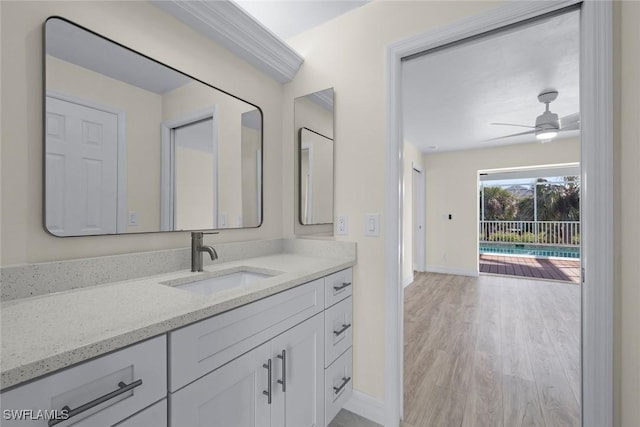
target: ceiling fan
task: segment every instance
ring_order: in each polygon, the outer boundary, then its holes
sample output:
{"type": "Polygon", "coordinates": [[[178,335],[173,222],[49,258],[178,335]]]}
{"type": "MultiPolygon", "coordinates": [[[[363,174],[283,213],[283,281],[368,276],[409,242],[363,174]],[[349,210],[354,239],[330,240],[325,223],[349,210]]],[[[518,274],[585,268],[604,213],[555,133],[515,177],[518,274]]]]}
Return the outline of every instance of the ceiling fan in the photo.
{"type": "Polygon", "coordinates": [[[514,126],[530,128],[531,130],[524,132],[518,133],[490,139],[487,141],[491,141],[529,134],[535,134],[536,138],[542,142],[547,142],[553,139],[561,132],[580,129],[580,114],[576,113],[560,118],[554,113],[549,110],[549,104],[558,97],[558,92],[554,90],[546,90],[538,95],[539,102],[545,104],[545,111],[536,118],[535,126],[505,123],[490,123],[490,125],[495,125],[514,126]]]}

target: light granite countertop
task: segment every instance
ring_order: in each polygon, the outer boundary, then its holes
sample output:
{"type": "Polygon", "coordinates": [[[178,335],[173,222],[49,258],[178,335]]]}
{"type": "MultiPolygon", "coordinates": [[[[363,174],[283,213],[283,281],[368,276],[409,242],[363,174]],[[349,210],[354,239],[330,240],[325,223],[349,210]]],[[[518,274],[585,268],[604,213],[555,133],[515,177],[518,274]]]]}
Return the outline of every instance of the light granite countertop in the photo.
{"type": "Polygon", "coordinates": [[[4,389],[178,328],[308,282],[354,265],[356,260],[349,258],[324,258],[286,253],[223,263],[206,267],[204,273],[181,271],[4,302],[0,305],[1,337],[0,370],[0,387],[4,389]],[[201,295],[160,283],[169,281],[173,285],[199,278],[227,273],[230,269],[279,274],[244,286],[207,295],[201,295]]]}

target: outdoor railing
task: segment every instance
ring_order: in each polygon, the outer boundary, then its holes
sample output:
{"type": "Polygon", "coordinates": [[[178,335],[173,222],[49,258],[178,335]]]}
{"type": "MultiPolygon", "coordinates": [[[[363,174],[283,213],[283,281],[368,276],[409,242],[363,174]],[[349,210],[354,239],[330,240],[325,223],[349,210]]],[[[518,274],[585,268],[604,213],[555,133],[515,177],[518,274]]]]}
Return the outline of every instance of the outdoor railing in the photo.
{"type": "Polygon", "coordinates": [[[580,221],[480,221],[479,238],[480,242],[501,242],[544,245],[567,246],[580,246],[580,221]]]}

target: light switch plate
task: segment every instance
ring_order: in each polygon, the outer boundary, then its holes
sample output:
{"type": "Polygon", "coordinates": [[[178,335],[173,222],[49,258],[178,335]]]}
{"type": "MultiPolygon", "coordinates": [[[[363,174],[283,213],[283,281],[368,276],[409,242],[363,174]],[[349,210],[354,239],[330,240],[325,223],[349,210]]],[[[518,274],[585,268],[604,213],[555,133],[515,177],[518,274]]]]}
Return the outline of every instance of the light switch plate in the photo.
{"type": "Polygon", "coordinates": [[[380,215],[376,213],[366,213],[365,216],[365,236],[380,236],[380,215]]]}
{"type": "Polygon", "coordinates": [[[130,226],[137,226],[138,224],[138,216],[136,211],[129,211],[127,215],[128,215],[127,225],[130,226]]]}
{"type": "Polygon", "coordinates": [[[336,223],[335,228],[336,226],[336,235],[347,235],[348,233],[348,216],[342,215],[341,216],[337,216],[336,223]]]}

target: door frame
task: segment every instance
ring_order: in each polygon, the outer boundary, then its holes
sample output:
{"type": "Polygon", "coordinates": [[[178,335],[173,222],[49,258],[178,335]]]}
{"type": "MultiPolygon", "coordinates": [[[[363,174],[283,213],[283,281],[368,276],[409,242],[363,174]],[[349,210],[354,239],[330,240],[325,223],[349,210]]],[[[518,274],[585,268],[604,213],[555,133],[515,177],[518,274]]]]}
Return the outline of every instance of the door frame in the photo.
{"type": "Polygon", "coordinates": [[[582,312],[582,403],[582,425],[586,427],[607,427],[613,425],[613,173],[613,22],[612,1],[559,0],[552,2],[510,2],[485,12],[389,45],[386,54],[386,113],[387,119],[385,185],[385,332],[384,403],[386,427],[397,427],[402,415],[403,372],[402,305],[403,293],[401,273],[402,257],[401,245],[403,201],[401,191],[403,172],[401,91],[401,59],[412,54],[439,47],[573,6],[581,5],[580,64],[581,163],[583,237],[581,252],[583,257],[582,312]]]}
{"type": "MultiPolygon", "coordinates": [[[[416,270],[420,272],[424,272],[426,263],[426,240],[425,236],[426,230],[425,224],[426,206],[426,182],[425,169],[422,167],[412,162],[412,198],[416,190],[414,187],[415,183],[413,180],[415,171],[419,173],[421,178],[419,181],[417,208],[418,217],[422,219],[422,229],[414,235],[413,223],[415,223],[415,219],[412,214],[412,239],[417,239],[416,245],[418,254],[417,261],[413,259],[416,265],[416,270]]],[[[411,257],[415,258],[417,254],[413,253],[411,257]]],[[[414,209],[412,202],[412,209],[414,209]]],[[[413,252],[413,247],[411,249],[413,252]]]]}
{"type": "Polygon", "coordinates": [[[69,94],[54,90],[46,90],[46,96],[90,108],[116,115],[118,124],[117,133],[117,193],[116,230],[118,234],[127,232],[127,181],[126,128],[126,112],[108,105],[98,103],[94,101],[81,98],[69,94]]]}
{"type": "Polygon", "coordinates": [[[213,106],[191,112],[178,118],[169,120],[162,121],[161,126],[161,158],[160,199],[160,231],[174,231],[175,223],[175,166],[174,162],[175,158],[175,151],[173,145],[172,131],[176,128],[200,121],[205,119],[212,118],[213,135],[212,136],[212,148],[214,160],[213,185],[216,190],[213,199],[213,228],[218,228],[218,210],[219,206],[218,177],[219,162],[218,155],[218,105],[213,106]]]}

